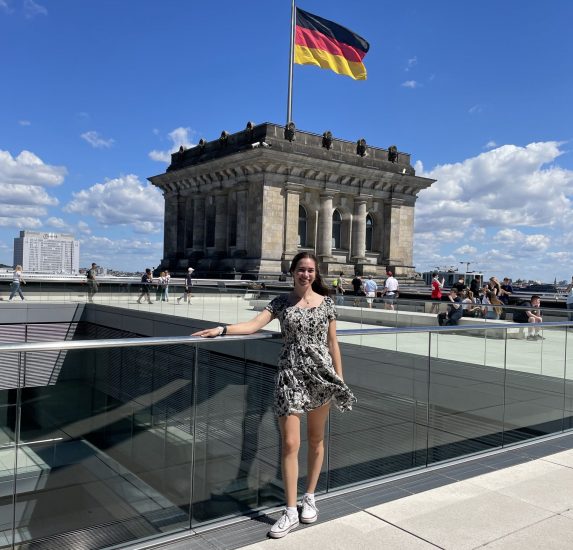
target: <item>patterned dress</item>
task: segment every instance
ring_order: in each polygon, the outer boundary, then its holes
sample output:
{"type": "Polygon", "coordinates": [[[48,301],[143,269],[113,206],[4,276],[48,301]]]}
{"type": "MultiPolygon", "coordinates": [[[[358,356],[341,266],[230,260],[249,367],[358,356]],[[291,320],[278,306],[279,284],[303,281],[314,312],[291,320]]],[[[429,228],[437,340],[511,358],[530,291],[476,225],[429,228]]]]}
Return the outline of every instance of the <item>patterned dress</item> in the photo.
{"type": "Polygon", "coordinates": [[[278,373],[276,379],[274,409],[277,416],[287,416],[294,413],[300,414],[317,408],[332,400],[340,411],[352,410],[352,404],[356,399],[348,387],[335,372],[327,343],[327,336],[329,321],[337,317],[333,301],[327,296],[319,306],[311,308],[301,308],[290,305],[288,295],[284,294],[274,299],[265,308],[280,321],[283,343],[278,363],[278,373]]]}

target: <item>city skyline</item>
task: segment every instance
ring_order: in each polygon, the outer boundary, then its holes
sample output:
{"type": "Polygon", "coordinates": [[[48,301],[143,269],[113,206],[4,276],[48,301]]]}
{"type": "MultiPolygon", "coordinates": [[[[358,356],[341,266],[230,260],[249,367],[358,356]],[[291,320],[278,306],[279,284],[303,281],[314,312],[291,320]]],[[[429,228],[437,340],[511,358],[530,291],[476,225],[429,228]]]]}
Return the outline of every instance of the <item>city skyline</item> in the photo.
{"type": "MultiPolygon", "coordinates": [[[[28,0],[0,0],[0,46],[11,54],[3,72],[8,85],[0,88],[0,262],[11,263],[13,237],[20,230],[74,232],[81,241],[81,265],[96,263],[134,271],[158,264],[162,256],[163,197],[145,178],[164,172],[173,149],[217,138],[223,129],[233,133],[243,129],[248,121],[285,123],[290,2],[253,0],[237,11],[230,2],[207,4],[103,1],[92,5],[63,0],[57,3],[28,0]]],[[[570,132],[572,76],[568,66],[573,44],[568,28],[573,6],[564,0],[553,3],[551,10],[540,10],[538,4],[513,0],[500,5],[490,0],[473,6],[415,1],[404,7],[372,0],[356,5],[347,2],[309,0],[296,5],[346,26],[370,41],[371,48],[364,60],[369,80],[359,82],[311,66],[295,66],[293,119],[300,130],[320,133],[330,129],[336,138],[354,141],[364,137],[369,144],[383,148],[395,143],[401,151],[410,152],[418,175],[439,180],[429,189],[421,192],[417,203],[413,261],[418,271],[466,263],[488,275],[544,280],[569,279],[573,271],[571,198],[573,194],[573,161],[570,132]]]]}

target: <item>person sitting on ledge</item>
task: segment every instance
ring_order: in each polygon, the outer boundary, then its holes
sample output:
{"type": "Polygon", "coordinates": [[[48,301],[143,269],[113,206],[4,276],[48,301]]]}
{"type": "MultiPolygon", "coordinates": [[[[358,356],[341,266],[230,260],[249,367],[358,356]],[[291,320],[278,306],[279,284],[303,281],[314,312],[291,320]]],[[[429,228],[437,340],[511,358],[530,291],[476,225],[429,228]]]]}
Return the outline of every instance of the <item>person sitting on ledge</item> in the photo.
{"type": "Polygon", "coordinates": [[[447,312],[439,313],[437,317],[440,326],[453,326],[458,325],[459,320],[463,314],[463,309],[461,299],[459,298],[457,289],[452,288],[449,293],[448,297],[449,301],[447,312]]]}
{"type": "Polygon", "coordinates": [[[527,323],[531,325],[528,328],[528,333],[527,340],[533,341],[536,340],[541,340],[545,339],[541,334],[541,330],[537,325],[543,322],[540,309],[540,297],[537,295],[533,295],[530,301],[525,302],[520,305],[520,309],[513,316],[513,321],[519,323],[527,323]]]}

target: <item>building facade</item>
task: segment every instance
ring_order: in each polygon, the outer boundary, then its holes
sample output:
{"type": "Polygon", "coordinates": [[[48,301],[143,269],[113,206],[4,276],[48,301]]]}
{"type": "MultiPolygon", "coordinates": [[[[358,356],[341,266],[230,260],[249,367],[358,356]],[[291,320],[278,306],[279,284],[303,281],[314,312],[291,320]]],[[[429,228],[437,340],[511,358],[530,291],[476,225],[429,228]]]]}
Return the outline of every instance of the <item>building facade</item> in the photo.
{"type": "Polygon", "coordinates": [[[382,274],[388,266],[394,268],[397,274],[412,274],[414,206],[419,191],[430,186],[434,180],[416,176],[408,154],[370,147],[362,139],[355,143],[334,139],[326,131],[323,136],[286,129],[281,126],[267,123],[255,126],[249,123],[244,131],[231,135],[223,132],[218,140],[207,142],[201,140],[198,146],[174,153],[167,172],[148,179],[162,190],[165,198],[164,253],[159,269],[181,272],[191,265],[201,274],[248,273],[261,277],[287,271],[293,257],[301,250],[316,252],[325,274],[382,274]]]}
{"type": "Polygon", "coordinates": [[[79,263],[80,243],[71,234],[27,231],[20,231],[20,236],[14,239],[14,265],[22,265],[24,272],[31,273],[35,272],[61,274],[79,274],[79,263]]]}

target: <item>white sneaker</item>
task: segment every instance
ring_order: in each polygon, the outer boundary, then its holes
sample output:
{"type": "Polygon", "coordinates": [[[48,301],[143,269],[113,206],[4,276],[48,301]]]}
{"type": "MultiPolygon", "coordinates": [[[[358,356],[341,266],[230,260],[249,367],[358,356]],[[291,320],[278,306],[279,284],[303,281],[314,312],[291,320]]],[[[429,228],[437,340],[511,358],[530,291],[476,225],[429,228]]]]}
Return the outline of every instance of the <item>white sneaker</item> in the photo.
{"type": "Polygon", "coordinates": [[[270,537],[275,539],[284,537],[292,530],[299,526],[299,521],[297,516],[290,517],[286,509],[281,516],[270,529],[269,534],[270,537]]]}
{"type": "Polygon", "coordinates": [[[302,508],[300,516],[300,522],[307,524],[313,523],[317,520],[318,514],[318,509],[314,500],[306,496],[304,496],[302,500],[302,508]]]}

